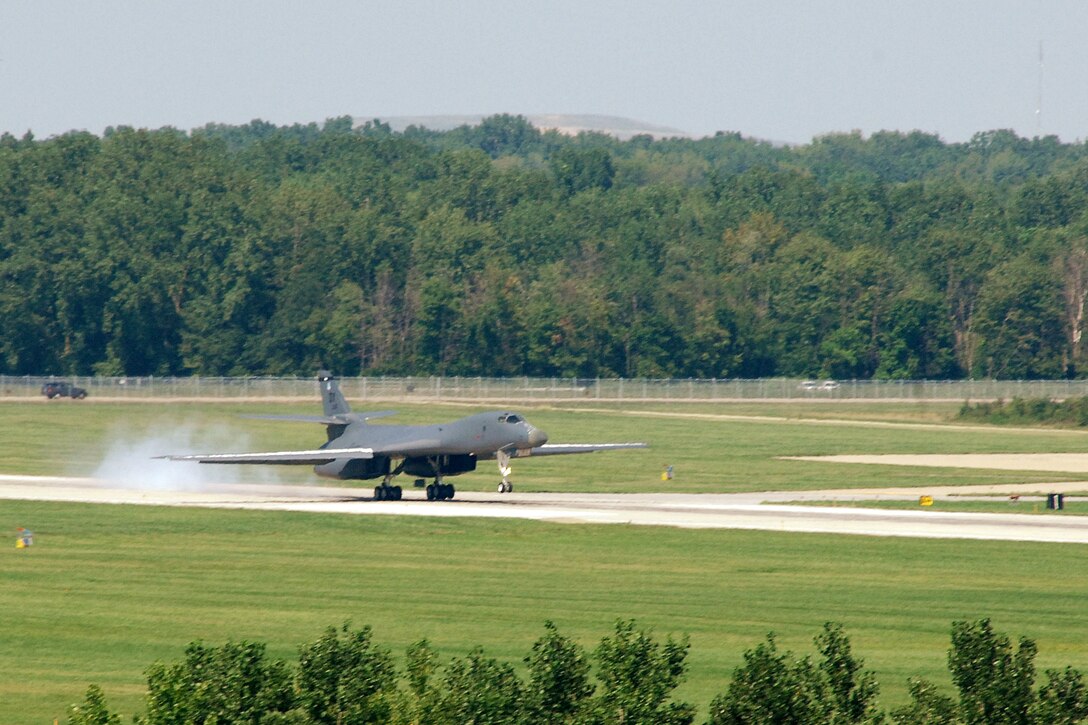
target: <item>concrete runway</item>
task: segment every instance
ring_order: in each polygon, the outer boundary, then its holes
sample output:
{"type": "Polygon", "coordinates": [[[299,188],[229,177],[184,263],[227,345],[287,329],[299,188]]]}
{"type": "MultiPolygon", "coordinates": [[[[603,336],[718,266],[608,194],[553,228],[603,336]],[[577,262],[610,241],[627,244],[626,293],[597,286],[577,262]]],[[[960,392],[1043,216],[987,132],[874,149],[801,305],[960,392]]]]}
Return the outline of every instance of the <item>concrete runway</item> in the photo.
{"type": "Polygon", "coordinates": [[[953,468],[994,469],[1009,471],[1040,471],[1078,473],[1088,473],[1088,455],[1081,453],[997,454],[988,453],[984,454],[898,454],[864,455],[794,456],[784,457],[789,460],[867,464],[953,468]]]}
{"type": "Polygon", "coordinates": [[[890,536],[1074,543],[1088,543],[1088,517],[1063,515],[987,514],[954,513],[925,510],[883,510],[848,507],[851,500],[895,499],[916,501],[919,495],[945,496],[982,495],[1025,495],[1084,490],[1086,483],[882,489],[773,492],[733,494],[563,494],[458,492],[453,501],[427,502],[422,491],[406,488],[402,502],[378,502],[369,499],[369,489],[236,483],[230,484],[203,484],[190,490],[146,490],[90,478],[13,476],[0,476],[0,499],[8,499],[314,512],[353,515],[416,515],[446,517],[518,518],[563,523],[622,524],[890,536]],[[831,500],[843,503],[835,507],[782,505],[780,501],[831,500]]]}

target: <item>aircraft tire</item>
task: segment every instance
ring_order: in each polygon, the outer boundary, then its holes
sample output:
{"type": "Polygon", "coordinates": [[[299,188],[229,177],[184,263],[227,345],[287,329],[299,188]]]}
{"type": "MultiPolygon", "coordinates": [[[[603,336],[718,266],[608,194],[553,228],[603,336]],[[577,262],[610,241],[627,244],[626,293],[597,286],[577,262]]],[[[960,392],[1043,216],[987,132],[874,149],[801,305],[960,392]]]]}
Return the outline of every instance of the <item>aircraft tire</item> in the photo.
{"type": "Polygon", "coordinates": [[[385,497],[384,495],[384,491],[382,486],[376,486],[374,489],[374,500],[378,501],[382,501],[385,497]]]}
{"type": "Polygon", "coordinates": [[[394,500],[402,500],[402,488],[399,486],[395,486],[393,490],[394,490],[394,500]]]}
{"type": "Polygon", "coordinates": [[[511,482],[507,482],[506,485],[506,492],[508,493],[512,493],[514,489],[513,488],[513,483],[511,482]]]}
{"type": "Polygon", "coordinates": [[[505,493],[506,489],[506,485],[504,482],[500,482],[500,483],[497,490],[499,494],[505,493]]]}
{"type": "Polygon", "coordinates": [[[445,498],[448,500],[452,500],[455,495],[455,489],[453,484],[445,484],[446,494],[445,498]]]}
{"type": "Polygon", "coordinates": [[[437,497],[436,487],[435,484],[428,484],[426,488],[427,501],[434,501],[437,497]]]}

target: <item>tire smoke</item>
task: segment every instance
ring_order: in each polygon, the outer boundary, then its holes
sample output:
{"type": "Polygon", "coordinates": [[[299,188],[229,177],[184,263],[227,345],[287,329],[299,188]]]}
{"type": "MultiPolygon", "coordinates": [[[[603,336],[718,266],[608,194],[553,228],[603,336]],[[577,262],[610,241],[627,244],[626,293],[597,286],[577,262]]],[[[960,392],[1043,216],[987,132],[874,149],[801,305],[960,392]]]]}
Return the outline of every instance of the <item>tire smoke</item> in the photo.
{"type": "Polygon", "coordinates": [[[162,491],[200,491],[213,484],[255,483],[274,484],[281,482],[275,471],[266,466],[212,465],[159,459],[158,456],[252,450],[247,435],[223,426],[210,426],[205,423],[178,425],[176,421],[163,421],[162,431],[151,435],[122,430],[114,431],[102,460],[93,473],[93,477],[118,487],[162,491]]]}

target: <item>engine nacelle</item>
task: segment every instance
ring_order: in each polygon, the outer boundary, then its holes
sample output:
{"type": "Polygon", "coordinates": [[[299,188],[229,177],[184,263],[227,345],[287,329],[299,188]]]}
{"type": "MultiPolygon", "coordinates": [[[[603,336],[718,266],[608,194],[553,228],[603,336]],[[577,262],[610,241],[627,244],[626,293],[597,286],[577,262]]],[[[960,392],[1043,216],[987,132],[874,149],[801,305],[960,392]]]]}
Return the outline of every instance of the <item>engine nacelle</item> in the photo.
{"type": "Polygon", "coordinates": [[[371,459],[338,459],[325,464],[321,464],[314,467],[314,472],[321,477],[344,480],[355,479],[370,479],[384,476],[390,472],[390,457],[376,457],[371,459]]]}
{"type": "MultiPolygon", "coordinates": [[[[452,454],[438,456],[437,460],[439,467],[439,472],[443,475],[456,475],[462,473],[475,471],[478,459],[472,454],[452,454]]],[[[412,457],[405,460],[403,471],[409,475],[420,477],[431,477],[435,475],[435,471],[427,457],[412,457]]]]}

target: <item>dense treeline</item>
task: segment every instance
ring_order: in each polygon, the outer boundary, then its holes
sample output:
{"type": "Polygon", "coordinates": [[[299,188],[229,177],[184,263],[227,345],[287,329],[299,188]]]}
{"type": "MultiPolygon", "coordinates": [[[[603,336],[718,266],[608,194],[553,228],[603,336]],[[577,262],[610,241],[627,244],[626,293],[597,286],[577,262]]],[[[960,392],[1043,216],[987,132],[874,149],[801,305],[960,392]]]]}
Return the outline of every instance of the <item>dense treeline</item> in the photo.
{"type": "Polygon", "coordinates": [[[1086,375],[1082,338],[1088,275],[1088,146],[994,130],[956,144],[920,132],[830,135],[800,147],[780,147],[727,133],[699,140],[637,138],[623,142],[596,133],[570,138],[535,129],[520,117],[499,116],[443,134],[413,127],[396,134],[378,120],[355,130],[347,117],[307,126],[211,125],[194,131],[110,129],[101,137],[75,132],[48,139],[0,137],[0,374],[308,374],[323,364],[345,374],[715,377],[820,376],[842,378],[1053,377],[1086,375]]]}
{"type": "MultiPolygon", "coordinates": [[[[696,707],[672,697],[685,677],[688,639],[659,641],[632,621],[620,621],[590,654],[550,623],[524,659],[527,680],[478,648],[442,667],[426,639],[412,645],[406,653],[404,671],[398,673],[390,652],[374,643],[370,629],[330,628],[316,641],[300,647],[297,666],[269,658],[262,643],[228,643],[220,648],[192,642],[180,663],[151,665],[147,674],[146,711],[133,720],[144,725],[249,723],[311,725],[351,725],[364,723],[489,724],[685,725],[695,721],[696,707]]],[[[1007,636],[995,632],[989,620],[953,622],[947,667],[959,698],[948,696],[927,680],[911,679],[909,703],[886,714],[878,707],[879,683],[854,654],[848,637],[840,624],[827,623],[814,640],[817,658],[779,651],[773,634],[745,654],[725,691],[711,702],[706,725],[873,725],[889,722],[899,725],[1060,725],[1088,719],[1088,689],[1079,670],[1047,670],[1045,683],[1036,690],[1035,642],[1022,637],[1015,648],[1007,636]]],[[[119,725],[121,718],[110,711],[101,688],[91,685],[83,702],[69,708],[69,725],[119,725]]]]}

